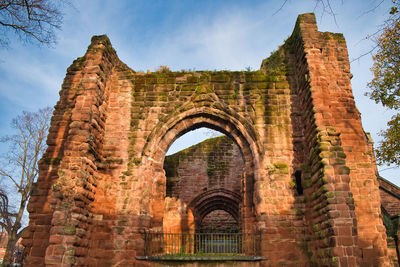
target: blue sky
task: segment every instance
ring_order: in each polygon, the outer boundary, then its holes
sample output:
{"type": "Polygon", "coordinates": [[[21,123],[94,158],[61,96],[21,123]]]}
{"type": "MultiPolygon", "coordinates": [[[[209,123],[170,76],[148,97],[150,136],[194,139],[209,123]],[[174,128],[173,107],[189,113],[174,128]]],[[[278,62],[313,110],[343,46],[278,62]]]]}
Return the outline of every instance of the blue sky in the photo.
{"type": "MultiPolygon", "coordinates": [[[[10,121],[23,110],[34,111],[47,105],[54,106],[59,98],[58,94],[67,68],[75,58],[82,56],[86,50],[92,35],[107,34],[122,61],[135,70],[153,70],[160,65],[167,65],[173,70],[189,69],[194,70],[243,70],[247,68],[258,69],[262,60],[278,47],[292,33],[298,13],[316,12],[319,31],[341,32],[345,35],[351,60],[371,49],[373,44],[364,38],[369,34],[374,33],[388,13],[391,1],[387,0],[375,10],[366,12],[381,1],[375,0],[331,1],[336,12],[336,24],[332,16],[323,13],[313,0],[290,1],[278,12],[284,0],[260,1],[189,0],[129,1],[71,0],[74,7],[66,6],[62,30],[57,32],[58,42],[53,48],[42,47],[32,44],[22,44],[12,39],[9,49],[0,49],[0,135],[8,134],[10,130],[10,121]]],[[[373,78],[369,69],[372,65],[371,56],[367,55],[351,64],[353,90],[357,106],[360,110],[365,131],[370,132],[376,143],[381,138],[376,134],[385,127],[392,114],[364,96],[367,82],[373,78]]],[[[382,175],[400,186],[400,168],[381,171],[382,175]]],[[[202,134],[197,133],[187,139],[191,141],[201,138],[202,134]]],[[[185,146],[189,145],[188,141],[182,141],[185,146]]]]}

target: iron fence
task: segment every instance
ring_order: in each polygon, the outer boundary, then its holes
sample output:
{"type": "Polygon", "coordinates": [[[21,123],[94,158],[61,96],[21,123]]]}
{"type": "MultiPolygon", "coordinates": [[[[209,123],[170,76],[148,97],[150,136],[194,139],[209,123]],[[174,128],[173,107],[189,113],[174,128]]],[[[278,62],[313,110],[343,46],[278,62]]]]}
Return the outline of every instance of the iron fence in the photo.
{"type": "Polygon", "coordinates": [[[146,257],[172,257],[174,256],[182,258],[187,257],[222,257],[261,256],[261,233],[165,233],[145,232],[145,253],[146,257]]]}

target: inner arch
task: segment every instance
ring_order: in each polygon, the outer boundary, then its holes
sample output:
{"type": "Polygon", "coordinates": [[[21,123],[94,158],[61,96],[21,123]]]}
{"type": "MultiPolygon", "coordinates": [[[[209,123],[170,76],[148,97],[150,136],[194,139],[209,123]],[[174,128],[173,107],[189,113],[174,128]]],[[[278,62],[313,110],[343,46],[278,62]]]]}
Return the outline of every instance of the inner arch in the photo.
{"type": "MultiPolygon", "coordinates": [[[[179,202],[179,200],[171,198],[166,198],[166,177],[163,168],[164,159],[168,149],[175,140],[187,132],[203,127],[210,128],[221,132],[231,138],[238,147],[244,161],[243,176],[241,183],[240,196],[241,200],[240,204],[238,217],[244,218],[242,224],[243,231],[253,231],[256,229],[247,229],[246,226],[250,224],[245,220],[254,220],[253,195],[254,183],[257,178],[259,147],[255,138],[255,132],[252,126],[246,125],[241,117],[231,111],[227,115],[225,112],[208,107],[204,107],[187,111],[183,113],[162,121],[151,133],[144,149],[144,162],[147,166],[147,170],[154,174],[152,189],[155,193],[151,203],[152,224],[154,229],[159,229],[164,223],[164,207],[181,206],[180,210],[188,213],[184,220],[189,228],[180,228],[183,230],[191,230],[190,226],[194,219],[191,211],[186,208],[184,203],[179,202]]],[[[215,209],[208,209],[208,214],[215,209]]],[[[227,210],[221,208],[217,208],[221,210],[227,210]]]]}
{"type": "Polygon", "coordinates": [[[244,166],[244,161],[242,153],[236,143],[230,138],[225,135],[220,135],[196,144],[174,154],[165,157],[164,166],[166,177],[166,207],[164,212],[163,225],[163,230],[168,231],[175,229],[190,230],[198,232],[202,231],[204,218],[207,217],[204,225],[208,225],[208,230],[215,229],[212,225],[221,227],[225,222],[233,224],[236,232],[238,229],[238,222],[241,221],[241,209],[242,205],[240,196],[242,189],[244,166]],[[189,218],[188,212],[194,217],[189,218]]]}
{"type": "Polygon", "coordinates": [[[224,210],[217,209],[212,211],[203,218],[198,227],[197,233],[198,232],[202,233],[219,232],[226,232],[231,233],[238,232],[239,230],[239,225],[237,219],[236,219],[228,212],[224,210]]]}
{"type": "MultiPolygon", "coordinates": [[[[211,220],[205,223],[205,219],[217,211],[223,211],[230,215],[235,222],[235,226],[236,230],[240,230],[242,219],[242,199],[240,195],[235,192],[222,188],[216,189],[207,191],[199,195],[193,199],[189,206],[193,213],[194,218],[196,227],[196,231],[201,232],[207,229],[211,220]]],[[[218,218],[218,213],[214,221],[216,225],[220,224],[229,217],[226,216],[222,217],[222,218],[218,218]],[[218,220],[222,219],[222,221],[218,220]]]]}
{"type": "Polygon", "coordinates": [[[216,108],[217,104],[208,103],[200,107],[182,111],[182,113],[174,114],[168,116],[160,121],[152,131],[143,149],[143,156],[144,156],[155,162],[163,162],[164,157],[170,146],[175,140],[189,131],[203,127],[207,127],[221,132],[232,138],[239,146],[244,153],[248,152],[248,154],[251,158],[252,163],[258,170],[259,160],[259,154],[262,154],[262,144],[260,138],[250,122],[249,122],[235,111],[227,107],[216,108]]]}

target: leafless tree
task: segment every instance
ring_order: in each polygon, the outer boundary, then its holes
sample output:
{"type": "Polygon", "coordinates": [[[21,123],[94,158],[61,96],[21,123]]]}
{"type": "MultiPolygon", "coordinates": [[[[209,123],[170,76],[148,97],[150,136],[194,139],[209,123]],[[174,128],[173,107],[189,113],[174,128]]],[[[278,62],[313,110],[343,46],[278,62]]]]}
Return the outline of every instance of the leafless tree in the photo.
{"type": "Polygon", "coordinates": [[[61,28],[63,16],[61,8],[67,0],[0,0],[0,46],[8,46],[9,42],[9,35],[14,34],[21,40],[25,42],[34,41],[41,43],[39,44],[51,45],[55,43],[56,39],[55,30],[61,28]]]}
{"type": "Polygon", "coordinates": [[[1,183],[9,185],[6,193],[5,189],[0,191],[0,226],[4,228],[7,233],[8,239],[3,265],[11,263],[13,255],[14,248],[18,240],[22,235],[25,228],[22,228],[22,220],[31,192],[32,185],[38,176],[38,163],[46,147],[45,141],[48,131],[52,112],[52,108],[48,107],[34,112],[24,112],[12,120],[12,127],[16,130],[16,134],[3,137],[0,141],[8,144],[10,149],[7,154],[3,155],[0,159],[0,175],[1,183]],[[11,198],[14,205],[10,205],[11,198]]]}

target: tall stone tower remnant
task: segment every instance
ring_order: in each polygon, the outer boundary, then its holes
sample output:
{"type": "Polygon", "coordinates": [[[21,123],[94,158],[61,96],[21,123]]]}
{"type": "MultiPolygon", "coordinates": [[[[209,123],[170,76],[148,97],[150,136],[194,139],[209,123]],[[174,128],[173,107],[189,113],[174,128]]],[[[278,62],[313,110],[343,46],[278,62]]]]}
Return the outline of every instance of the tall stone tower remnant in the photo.
{"type": "MultiPolygon", "coordinates": [[[[351,75],[346,44],[342,34],[318,32],[314,14],[303,14],[298,17],[293,33],[269,58],[263,60],[259,71],[195,71],[140,73],[133,70],[120,61],[107,36],[94,36],[85,55],[75,60],[68,69],[53,116],[47,142],[48,148],[39,165],[40,175],[33,189],[29,205],[30,221],[23,242],[27,249],[26,266],[151,266],[154,262],[141,259],[145,252],[145,231],[161,231],[167,228],[167,184],[165,172],[163,168],[166,151],[176,139],[190,130],[208,126],[229,136],[242,156],[240,181],[230,188],[205,189],[202,194],[195,197],[191,205],[182,206],[196,217],[228,206],[241,231],[261,233],[261,261],[248,264],[274,266],[282,263],[321,266],[388,266],[386,233],[382,220],[376,168],[371,142],[363,130],[359,112],[355,105],[351,87],[351,75]]],[[[192,226],[188,225],[174,231],[192,231],[192,226]]]]}

